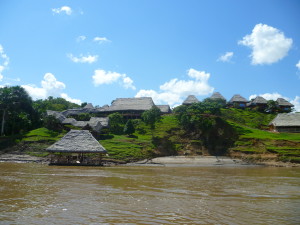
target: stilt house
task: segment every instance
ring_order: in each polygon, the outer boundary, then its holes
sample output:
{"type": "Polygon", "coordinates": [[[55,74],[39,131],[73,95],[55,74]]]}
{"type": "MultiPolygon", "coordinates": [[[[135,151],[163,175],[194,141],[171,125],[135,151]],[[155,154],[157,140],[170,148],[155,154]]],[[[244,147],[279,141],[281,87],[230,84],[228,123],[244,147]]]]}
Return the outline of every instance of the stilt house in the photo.
{"type": "Polygon", "coordinates": [[[88,130],[70,130],[65,136],[45,150],[51,153],[50,165],[89,165],[93,166],[97,165],[101,165],[102,157],[103,154],[108,153],[105,149],[92,135],[88,130]]]}

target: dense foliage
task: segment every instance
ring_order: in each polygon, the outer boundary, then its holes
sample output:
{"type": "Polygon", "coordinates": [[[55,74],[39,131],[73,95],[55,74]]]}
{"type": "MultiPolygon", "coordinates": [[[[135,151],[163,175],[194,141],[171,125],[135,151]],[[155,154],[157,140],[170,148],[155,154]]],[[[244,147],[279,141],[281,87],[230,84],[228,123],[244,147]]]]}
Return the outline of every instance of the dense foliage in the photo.
{"type": "Polygon", "coordinates": [[[187,134],[199,139],[208,150],[210,154],[215,155],[220,155],[225,154],[228,148],[232,146],[237,137],[236,131],[225,120],[220,117],[221,113],[221,109],[222,105],[217,102],[211,101],[203,101],[205,102],[196,103],[189,106],[182,105],[174,109],[180,125],[185,130],[187,134]]]}
{"type": "Polygon", "coordinates": [[[1,127],[1,135],[9,135],[21,133],[29,130],[39,125],[38,115],[35,111],[32,106],[32,99],[25,90],[25,89],[20,86],[15,86],[13,87],[6,87],[0,88],[0,105],[1,127]]]}

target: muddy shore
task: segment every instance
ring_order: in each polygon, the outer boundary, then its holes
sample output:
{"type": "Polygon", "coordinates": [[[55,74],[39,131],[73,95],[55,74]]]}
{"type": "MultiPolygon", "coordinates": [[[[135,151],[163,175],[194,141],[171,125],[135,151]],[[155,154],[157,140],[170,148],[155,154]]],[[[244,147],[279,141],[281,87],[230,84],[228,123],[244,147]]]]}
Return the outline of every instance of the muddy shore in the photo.
{"type": "MultiPolygon", "coordinates": [[[[151,159],[144,160],[132,163],[122,164],[128,166],[264,166],[287,167],[300,167],[300,164],[273,161],[257,162],[247,162],[240,159],[232,158],[224,156],[168,156],[166,157],[159,157],[151,159]]],[[[47,164],[49,163],[49,159],[45,157],[39,157],[31,156],[26,154],[14,153],[5,153],[0,155],[0,162],[5,162],[28,163],[40,163],[47,164]]],[[[118,163],[109,163],[108,166],[114,165],[118,165],[118,163]]]]}

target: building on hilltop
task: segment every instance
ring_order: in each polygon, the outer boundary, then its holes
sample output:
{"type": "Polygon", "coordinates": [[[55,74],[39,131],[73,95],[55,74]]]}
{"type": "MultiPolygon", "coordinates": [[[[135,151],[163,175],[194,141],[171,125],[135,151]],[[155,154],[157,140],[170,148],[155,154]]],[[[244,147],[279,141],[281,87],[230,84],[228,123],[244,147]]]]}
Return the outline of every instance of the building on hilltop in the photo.
{"type": "Polygon", "coordinates": [[[270,130],[278,132],[286,132],[299,133],[300,131],[300,113],[280,113],[282,114],[278,114],[269,124],[270,130]]]}
{"type": "Polygon", "coordinates": [[[200,101],[193,95],[189,95],[184,101],[182,104],[185,105],[191,105],[195,103],[199,103],[200,101]]]}
{"type": "Polygon", "coordinates": [[[285,112],[289,112],[293,109],[291,108],[295,106],[283,98],[278,98],[276,101],[278,105],[278,107],[283,111],[285,112]]]}
{"type": "Polygon", "coordinates": [[[160,109],[162,115],[163,114],[168,114],[172,113],[172,111],[169,105],[156,105],[156,107],[160,109]]]}
{"type": "Polygon", "coordinates": [[[229,100],[228,105],[235,108],[245,108],[247,103],[248,103],[248,99],[247,101],[245,98],[238,94],[235,95],[229,100]]]}
{"type": "Polygon", "coordinates": [[[89,131],[85,130],[71,130],[62,138],[45,150],[51,153],[50,165],[101,165],[102,157],[103,154],[108,153],[105,149],[92,135],[89,131]],[[93,152],[95,154],[89,154],[93,152]]]}
{"type": "Polygon", "coordinates": [[[261,96],[257,96],[257,97],[251,100],[247,105],[248,107],[253,108],[257,108],[261,111],[262,111],[266,110],[268,105],[268,101],[262,97],[261,96]]]}
{"type": "Polygon", "coordinates": [[[214,92],[211,97],[207,98],[210,100],[216,101],[224,105],[226,104],[226,99],[218,92],[214,92]]]}

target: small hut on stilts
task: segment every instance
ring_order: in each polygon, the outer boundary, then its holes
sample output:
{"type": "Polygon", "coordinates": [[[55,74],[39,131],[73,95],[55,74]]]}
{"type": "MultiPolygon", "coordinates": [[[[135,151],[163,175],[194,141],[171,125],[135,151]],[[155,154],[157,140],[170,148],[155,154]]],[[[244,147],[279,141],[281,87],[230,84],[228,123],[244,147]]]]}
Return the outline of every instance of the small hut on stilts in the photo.
{"type": "Polygon", "coordinates": [[[102,155],[108,152],[105,149],[92,135],[88,130],[71,130],[61,139],[45,150],[51,153],[50,165],[76,165],[81,166],[79,165],[92,166],[98,166],[102,165],[102,155]]]}

